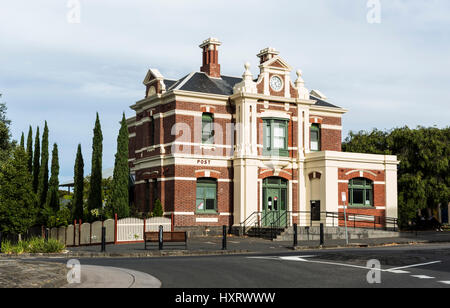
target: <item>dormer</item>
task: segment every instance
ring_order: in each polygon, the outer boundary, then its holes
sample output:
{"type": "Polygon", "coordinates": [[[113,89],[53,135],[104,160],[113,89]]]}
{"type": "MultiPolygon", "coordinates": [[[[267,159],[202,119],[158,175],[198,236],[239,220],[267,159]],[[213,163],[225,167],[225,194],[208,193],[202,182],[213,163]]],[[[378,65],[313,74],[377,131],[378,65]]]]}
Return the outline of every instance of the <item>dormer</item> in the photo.
{"type": "Polygon", "coordinates": [[[143,83],[146,87],[146,93],[145,97],[147,98],[152,96],[156,94],[161,94],[165,92],[166,88],[163,75],[156,69],[149,69],[149,70],[143,82],[143,83]]]}

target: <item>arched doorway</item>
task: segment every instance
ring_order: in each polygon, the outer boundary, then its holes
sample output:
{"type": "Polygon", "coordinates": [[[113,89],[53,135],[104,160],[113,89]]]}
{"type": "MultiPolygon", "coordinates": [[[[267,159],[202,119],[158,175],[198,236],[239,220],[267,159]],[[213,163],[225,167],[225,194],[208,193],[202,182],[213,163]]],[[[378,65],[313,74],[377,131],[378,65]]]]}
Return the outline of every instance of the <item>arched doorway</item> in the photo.
{"type": "Polygon", "coordinates": [[[261,223],[263,227],[270,227],[274,222],[276,226],[283,227],[287,226],[287,205],[288,185],[288,181],[282,178],[278,177],[270,177],[263,180],[263,198],[261,223]]]}

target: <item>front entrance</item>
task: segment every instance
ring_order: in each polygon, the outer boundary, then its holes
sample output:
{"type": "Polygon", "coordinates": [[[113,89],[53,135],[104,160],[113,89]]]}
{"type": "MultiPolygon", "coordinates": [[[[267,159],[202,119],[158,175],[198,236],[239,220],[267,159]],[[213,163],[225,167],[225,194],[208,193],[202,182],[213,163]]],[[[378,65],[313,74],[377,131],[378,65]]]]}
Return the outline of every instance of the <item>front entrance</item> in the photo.
{"type": "Polygon", "coordinates": [[[271,177],[264,179],[263,184],[263,209],[261,219],[261,223],[263,227],[271,227],[273,223],[273,225],[277,227],[287,227],[287,194],[288,184],[287,180],[281,178],[275,177],[271,177]]]}

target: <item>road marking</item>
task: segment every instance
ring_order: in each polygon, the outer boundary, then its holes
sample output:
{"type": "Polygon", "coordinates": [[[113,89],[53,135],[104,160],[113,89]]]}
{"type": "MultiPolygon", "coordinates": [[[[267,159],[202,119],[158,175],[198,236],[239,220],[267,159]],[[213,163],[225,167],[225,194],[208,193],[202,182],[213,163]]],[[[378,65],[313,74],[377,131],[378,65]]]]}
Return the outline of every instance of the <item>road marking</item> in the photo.
{"type": "Polygon", "coordinates": [[[315,257],[313,256],[294,256],[292,257],[247,257],[250,258],[264,259],[279,260],[294,261],[298,262],[313,263],[331,265],[335,265],[339,266],[355,268],[367,270],[378,270],[383,272],[387,272],[389,270],[377,269],[365,266],[361,266],[349,264],[332,262],[313,260],[308,260],[304,258],[311,257],[315,257]]]}
{"type": "Polygon", "coordinates": [[[390,269],[386,271],[397,274],[407,274],[411,272],[400,270],[394,270],[390,269]]]}
{"type": "MultiPolygon", "coordinates": [[[[402,270],[403,269],[422,266],[439,263],[443,261],[435,261],[431,262],[400,267],[389,269],[378,269],[372,268],[365,266],[361,266],[350,264],[323,261],[313,260],[307,260],[306,258],[316,257],[313,255],[307,255],[305,256],[298,256],[276,257],[249,257],[247,258],[261,259],[280,260],[301,262],[322,264],[333,265],[363,269],[368,270],[377,270],[383,272],[387,272],[397,274],[409,274],[410,272],[402,270]]],[[[423,275],[410,275],[413,277],[421,279],[434,279],[434,277],[423,275]]]]}
{"type": "Polygon", "coordinates": [[[411,265],[407,266],[399,267],[390,269],[390,271],[393,271],[409,268],[423,266],[439,263],[443,262],[441,261],[434,261],[432,262],[424,263],[411,265]]]}
{"type": "Polygon", "coordinates": [[[422,279],[433,279],[436,277],[432,277],[425,275],[412,275],[410,276],[415,278],[422,279]]]}
{"type": "Polygon", "coordinates": [[[445,284],[450,285],[450,281],[439,281],[439,283],[441,283],[445,284]]]}

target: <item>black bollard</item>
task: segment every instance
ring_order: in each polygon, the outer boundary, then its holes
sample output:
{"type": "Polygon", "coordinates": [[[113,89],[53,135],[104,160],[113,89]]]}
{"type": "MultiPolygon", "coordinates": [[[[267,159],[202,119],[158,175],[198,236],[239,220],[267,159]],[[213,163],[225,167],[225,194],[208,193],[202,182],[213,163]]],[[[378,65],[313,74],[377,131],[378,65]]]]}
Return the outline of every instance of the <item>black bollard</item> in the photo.
{"type": "Polygon", "coordinates": [[[161,224],[159,227],[159,250],[163,250],[163,227],[161,224]]]}
{"type": "Polygon", "coordinates": [[[227,228],[224,224],[223,229],[223,237],[222,246],[222,250],[227,250],[227,228]]]}
{"type": "Polygon", "coordinates": [[[105,252],[106,250],[106,227],[102,227],[101,244],[101,252],[105,252]]]}
{"type": "Polygon", "coordinates": [[[320,225],[320,246],[323,246],[324,244],[324,226],[322,222],[320,225]]]}
{"type": "Polygon", "coordinates": [[[293,226],[294,232],[293,247],[296,247],[298,244],[298,233],[297,224],[294,224],[293,226]]]}

